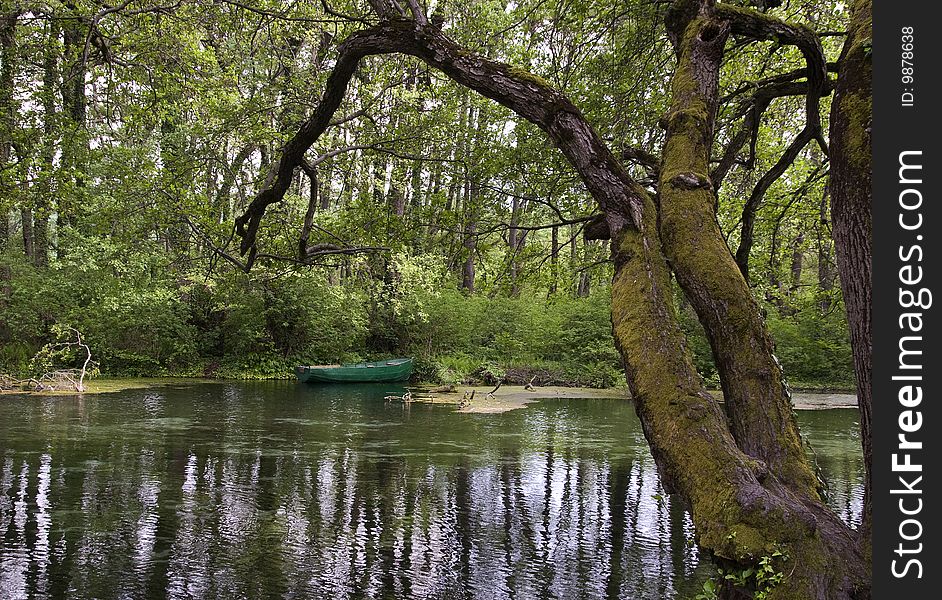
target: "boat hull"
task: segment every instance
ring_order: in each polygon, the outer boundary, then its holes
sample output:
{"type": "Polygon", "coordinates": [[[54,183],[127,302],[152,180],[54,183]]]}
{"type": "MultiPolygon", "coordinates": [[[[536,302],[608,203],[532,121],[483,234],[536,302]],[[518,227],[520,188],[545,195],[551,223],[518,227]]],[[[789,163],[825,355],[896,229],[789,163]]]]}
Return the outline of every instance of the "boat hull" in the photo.
{"type": "Polygon", "coordinates": [[[396,382],[407,381],[411,375],[412,365],[412,358],[405,358],[386,361],[330,366],[302,366],[296,367],[296,375],[299,381],[306,383],[354,383],[377,382],[396,382]]]}

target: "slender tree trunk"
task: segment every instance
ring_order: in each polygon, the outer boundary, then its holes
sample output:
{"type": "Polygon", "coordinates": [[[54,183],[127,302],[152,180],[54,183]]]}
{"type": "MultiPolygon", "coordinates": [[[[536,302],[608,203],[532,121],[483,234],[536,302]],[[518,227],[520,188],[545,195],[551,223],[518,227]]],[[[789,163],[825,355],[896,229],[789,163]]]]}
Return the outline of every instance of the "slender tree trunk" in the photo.
{"type": "Polygon", "coordinates": [[[581,298],[587,298],[591,292],[591,277],[587,267],[589,256],[589,250],[591,242],[586,239],[583,243],[583,267],[579,272],[577,287],[576,292],[576,297],[581,298]]]}
{"type": "Polygon", "coordinates": [[[415,211],[421,207],[422,203],[422,162],[417,160],[413,162],[410,179],[411,183],[409,205],[411,210],[415,211]]]}
{"type": "Polygon", "coordinates": [[[560,246],[559,242],[558,225],[551,228],[551,257],[550,261],[551,265],[551,277],[549,289],[549,295],[555,295],[558,289],[559,269],[559,254],[560,246]]]}
{"type": "Polygon", "coordinates": [[[804,233],[800,231],[792,243],[791,270],[790,292],[793,292],[799,289],[801,282],[801,278],[803,270],[803,262],[804,254],[803,250],[804,238],[804,233]]]}
{"type": "Polygon", "coordinates": [[[578,291],[580,276],[580,272],[576,271],[577,267],[579,263],[578,258],[577,240],[579,236],[576,235],[574,225],[569,226],[570,239],[569,244],[570,266],[570,272],[575,275],[573,279],[570,283],[569,293],[578,298],[578,291]]]}
{"type": "Polygon", "coordinates": [[[832,241],[829,232],[829,187],[826,185],[819,204],[819,220],[817,230],[817,278],[820,297],[819,304],[819,309],[822,314],[827,313],[831,306],[831,294],[834,284],[834,275],[832,267],[832,241]]]}
{"type": "Polygon", "coordinates": [[[33,221],[33,214],[31,209],[27,207],[21,207],[20,210],[22,239],[24,254],[30,261],[34,261],[35,251],[33,221]]]}
{"type": "Polygon", "coordinates": [[[255,152],[256,148],[255,144],[248,144],[240,149],[231,162],[227,166],[223,178],[215,195],[214,205],[216,214],[220,217],[220,222],[225,222],[229,220],[230,216],[229,214],[232,203],[230,198],[232,189],[237,181],[245,163],[251,155],[255,152]]]}
{"type": "Polygon", "coordinates": [[[64,53],[61,94],[66,122],[63,129],[61,167],[73,181],[77,192],[70,198],[61,198],[57,208],[60,222],[74,224],[81,201],[80,192],[85,186],[84,165],[88,151],[86,128],[87,101],[85,85],[86,65],[83,57],[87,32],[83,14],[73,5],[67,4],[68,12],[62,22],[64,53]]]}
{"type": "Polygon", "coordinates": [[[43,112],[43,138],[41,154],[40,180],[37,186],[36,210],[34,232],[34,263],[38,266],[44,266],[48,263],[50,218],[54,204],[52,191],[52,183],[55,173],[54,159],[58,129],[56,123],[57,114],[55,100],[58,83],[58,35],[59,29],[55,21],[51,21],[48,26],[46,45],[44,52],[42,100],[43,112]]]}
{"type": "Polygon", "coordinates": [[[476,235],[477,225],[474,213],[474,197],[477,191],[477,186],[475,180],[471,179],[465,185],[466,194],[465,199],[466,222],[464,234],[463,246],[465,253],[465,258],[462,271],[462,287],[466,292],[470,294],[474,292],[475,282],[475,255],[477,243],[476,235]]]}
{"type": "Polygon", "coordinates": [[[389,199],[392,211],[395,216],[401,219],[405,216],[406,206],[406,196],[400,189],[396,183],[392,183],[389,190],[389,199]]]}
{"type": "Polygon", "coordinates": [[[319,201],[319,208],[323,211],[329,210],[332,198],[331,191],[331,178],[333,174],[333,170],[330,166],[326,166],[323,170],[323,175],[319,179],[319,187],[318,191],[319,201]]]}
{"type": "Polygon", "coordinates": [[[860,534],[866,554],[870,549],[872,451],[871,438],[872,393],[871,389],[872,363],[871,301],[872,295],[871,135],[870,130],[872,115],[872,77],[870,51],[872,35],[872,0],[855,0],[851,7],[851,20],[840,60],[839,74],[832,106],[830,136],[830,175],[831,213],[836,261],[849,323],[855,370],[863,452],[866,470],[864,507],[860,534]]]}
{"type": "Polygon", "coordinates": [[[33,263],[37,266],[44,266],[48,264],[49,241],[48,235],[49,229],[49,218],[48,213],[34,214],[33,233],[33,252],[32,257],[33,263]]]}
{"type": "MultiPolygon", "coordinates": [[[[14,91],[16,67],[16,26],[19,13],[11,9],[7,12],[8,8],[5,2],[0,10],[0,44],[0,112],[0,169],[5,169],[8,165],[12,156],[12,137],[15,126],[16,108],[14,91]]],[[[9,238],[9,215],[8,208],[0,204],[0,250],[4,247],[9,238]]],[[[6,189],[0,179],[0,197],[9,196],[10,190],[6,189]]]]}
{"type": "Polygon", "coordinates": [[[779,257],[780,245],[779,241],[780,237],[779,233],[780,231],[781,219],[774,227],[771,235],[769,251],[769,275],[768,273],[769,286],[775,290],[776,296],[781,296],[783,291],[781,279],[778,270],[780,266],[779,257]]]}

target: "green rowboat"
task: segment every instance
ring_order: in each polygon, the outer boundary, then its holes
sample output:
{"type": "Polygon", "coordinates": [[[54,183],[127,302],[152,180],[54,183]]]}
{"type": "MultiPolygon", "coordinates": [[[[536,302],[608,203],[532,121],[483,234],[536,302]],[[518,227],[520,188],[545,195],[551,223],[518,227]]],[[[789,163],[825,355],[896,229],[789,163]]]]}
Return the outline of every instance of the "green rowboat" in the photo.
{"type": "Polygon", "coordinates": [[[410,378],[412,367],[413,358],[397,358],[383,361],[338,365],[304,366],[296,366],[296,374],[299,381],[304,382],[316,383],[320,382],[327,383],[389,382],[405,381],[410,378]]]}

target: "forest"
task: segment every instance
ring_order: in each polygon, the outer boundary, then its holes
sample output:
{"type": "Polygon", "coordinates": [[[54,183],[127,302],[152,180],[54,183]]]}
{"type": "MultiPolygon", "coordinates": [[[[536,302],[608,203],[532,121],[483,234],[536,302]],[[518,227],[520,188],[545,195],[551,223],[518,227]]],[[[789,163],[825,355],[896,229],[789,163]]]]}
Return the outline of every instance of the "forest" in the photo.
{"type": "MultiPolygon", "coordinates": [[[[231,230],[285,139],[307,112],[328,75],[331,47],[358,23],[324,13],[322,6],[210,2],[116,6],[56,3],[37,13],[11,0],[3,10],[2,167],[0,370],[25,376],[56,323],[83,331],[104,374],[126,376],[286,377],[297,363],[348,361],[387,355],[415,355],[423,379],[454,384],[493,370],[558,382],[611,387],[624,379],[607,321],[612,265],[605,243],[585,234],[598,211],[574,172],[534,126],[406,56],[367,63],[352,82],[340,114],[310,158],[315,180],[299,169],[277,214],[265,225],[263,254],[249,274],[232,258],[231,230]],[[299,259],[298,237],[317,251],[299,259]]],[[[830,230],[826,155],[810,143],[778,178],[766,176],[802,124],[800,86],[782,78],[781,90],[755,88],[755,83],[800,68],[800,55],[788,49],[773,53],[765,45],[741,48],[725,67],[720,139],[739,145],[720,188],[718,215],[727,242],[747,266],[792,386],[852,388],[852,364],[830,230]],[[763,115],[748,140],[751,115],[763,115]]],[[[648,183],[664,132],[656,125],[669,100],[670,43],[658,33],[661,5],[591,3],[508,7],[500,3],[464,3],[445,9],[453,37],[541,74],[569,95],[648,183]]],[[[702,376],[718,384],[708,342],[678,289],[680,314],[702,376]]],[[[841,30],[847,17],[833,5],[789,7],[824,31],[841,30]]],[[[823,38],[836,57],[842,40],[836,35],[823,38]]]]}
{"type": "MultiPolygon", "coordinates": [[[[724,598],[866,598],[869,504],[861,531],[853,531],[822,507],[819,487],[788,407],[788,387],[863,390],[854,372],[867,372],[868,301],[869,169],[869,11],[868,0],[430,0],[121,0],[0,0],[0,372],[27,378],[43,367],[34,357],[67,327],[82,332],[102,375],[263,379],[291,377],[293,366],[413,355],[416,380],[440,384],[506,383],[611,387],[629,383],[649,444],[666,481],[691,507],[700,545],[721,565],[754,565],[774,554],[802,574],[771,590],[751,573],[750,594],[726,581],[724,598]],[[703,394],[722,388],[725,408],[703,394]],[[716,501],[718,481],[731,491],[716,501]]],[[[861,419],[866,459],[870,408],[861,419]]]]}

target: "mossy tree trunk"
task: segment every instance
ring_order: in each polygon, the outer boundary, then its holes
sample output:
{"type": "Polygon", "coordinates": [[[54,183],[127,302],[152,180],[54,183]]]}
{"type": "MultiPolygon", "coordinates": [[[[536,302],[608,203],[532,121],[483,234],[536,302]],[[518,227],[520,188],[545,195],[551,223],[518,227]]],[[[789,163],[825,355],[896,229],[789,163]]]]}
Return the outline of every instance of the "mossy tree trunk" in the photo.
{"type": "Polygon", "coordinates": [[[680,284],[708,334],[722,384],[726,408],[734,438],[746,454],[765,463],[783,479],[811,498],[817,498],[816,478],[805,455],[781,369],[773,354],[773,347],[758,306],[722,235],[716,216],[716,200],[709,173],[720,65],[726,40],[732,26],[729,21],[714,15],[707,1],[676,2],[666,22],[678,59],[672,86],[672,106],[663,120],[668,130],[658,188],[660,197],[660,233],[669,259],[680,284]]]}
{"type": "Polygon", "coordinates": [[[866,470],[865,491],[861,537],[865,552],[869,553],[871,512],[871,421],[872,401],[871,386],[872,352],[871,319],[872,269],[871,161],[872,77],[870,51],[872,32],[872,0],[855,0],[852,5],[852,15],[847,37],[840,60],[840,71],[831,113],[830,144],[830,182],[832,230],[836,258],[850,329],[851,345],[853,350],[863,451],[866,470]]]}
{"type": "MultiPolygon", "coordinates": [[[[667,22],[678,47],[673,106],[667,118],[668,138],[662,162],[660,212],[654,198],[630,176],[582,114],[565,96],[537,76],[462,49],[416,12],[414,20],[383,12],[381,23],[353,34],[339,47],[337,60],[318,108],[286,145],[272,176],[236,223],[243,254],[256,255],[258,227],[267,207],[282,200],[305,153],[327,128],[362,57],[400,53],[414,55],[459,83],[500,103],[540,127],[571,164],[602,211],[611,242],[615,273],[612,285],[612,325],[615,342],[625,361],[627,378],[643,428],[666,487],[689,505],[700,545],[722,563],[745,568],[779,552],[774,565],[783,579],[765,598],[844,599],[869,597],[869,568],[857,550],[855,533],[824,505],[817,493],[817,483],[802,452],[800,438],[757,306],[715,223],[715,200],[707,170],[719,63],[732,20],[745,31],[779,26],[760,13],[738,9],[730,16],[714,14],[712,2],[679,2],[667,22]],[[705,389],[692,361],[674,311],[669,258],[709,333],[720,361],[731,419],[705,389]]],[[[741,596],[748,588],[727,588],[725,593],[741,596]]]]}

